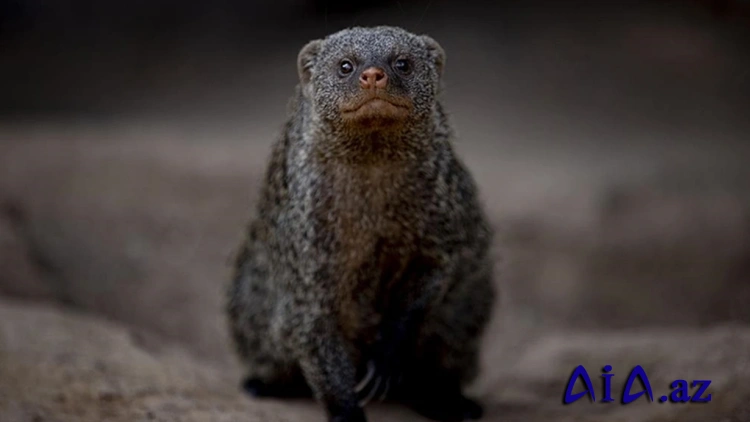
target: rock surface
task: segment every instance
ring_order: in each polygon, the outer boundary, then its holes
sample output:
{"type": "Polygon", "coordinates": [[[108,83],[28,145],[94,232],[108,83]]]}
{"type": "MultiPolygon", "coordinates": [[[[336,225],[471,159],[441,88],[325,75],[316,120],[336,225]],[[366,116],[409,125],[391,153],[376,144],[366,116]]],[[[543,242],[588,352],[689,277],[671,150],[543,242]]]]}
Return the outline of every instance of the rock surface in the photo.
{"type": "MultiPolygon", "coordinates": [[[[144,346],[137,332],[120,324],[53,306],[1,299],[0,308],[0,420],[12,422],[191,421],[304,422],[324,419],[322,410],[310,401],[259,401],[248,398],[239,392],[237,374],[230,369],[217,367],[189,356],[180,348],[161,342],[158,347],[144,346]]],[[[487,404],[486,421],[534,422],[539,421],[686,421],[746,422],[750,404],[750,388],[746,382],[750,374],[750,329],[726,326],[703,330],[622,332],[611,334],[539,334],[516,354],[504,353],[488,358],[483,385],[474,388],[487,404]],[[561,395],[572,369],[579,364],[585,364],[599,395],[598,367],[610,363],[614,368],[613,397],[618,398],[629,369],[638,364],[644,366],[657,398],[668,391],[668,383],[674,379],[711,379],[712,401],[707,404],[655,404],[640,400],[629,405],[590,403],[584,400],[568,406],[561,405],[561,395]]],[[[397,405],[378,404],[367,408],[372,421],[420,421],[411,412],[397,405]]]]}

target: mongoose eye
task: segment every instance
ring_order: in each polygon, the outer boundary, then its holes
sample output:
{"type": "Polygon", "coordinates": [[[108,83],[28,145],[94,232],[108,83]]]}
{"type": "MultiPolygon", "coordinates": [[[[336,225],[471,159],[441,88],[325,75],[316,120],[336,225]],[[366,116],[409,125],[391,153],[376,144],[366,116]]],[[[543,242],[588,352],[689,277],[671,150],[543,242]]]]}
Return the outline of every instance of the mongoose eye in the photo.
{"type": "Polygon", "coordinates": [[[397,59],[394,63],[394,68],[400,72],[404,73],[408,73],[411,69],[411,66],[408,60],[404,59],[397,59]]]}
{"type": "Polygon", "coordinates": [[[342,60],[339,65],[339,70],[342,75],[346,75],[351,73],[354,69],[354,65],[348,60],[342,60]]]}

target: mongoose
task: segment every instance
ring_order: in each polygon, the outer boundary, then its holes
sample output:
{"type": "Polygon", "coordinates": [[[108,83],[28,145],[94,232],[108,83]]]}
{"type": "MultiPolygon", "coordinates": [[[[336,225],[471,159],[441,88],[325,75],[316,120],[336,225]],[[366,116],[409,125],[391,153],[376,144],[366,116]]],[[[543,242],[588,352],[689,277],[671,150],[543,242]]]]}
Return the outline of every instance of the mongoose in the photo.
{"type": "Polygon", "coordinates": [[[381,26],[371,28],[353,27],[310,42],[299,51],[297,60],[299,80],[282,135],[274,144],[256,211],[237,256],[227,309],[232,335],[239,355],[248,368],[243,387],[255,397],[299,397],[312,394],[325,407],[329,421],[347,422],[366,421],[363,406],[372,399],[400,401],[432,420],[457,421],[481,418],[482,405],[464,396],[461,389],[478,374],[478,347],[497,295],[492,284],[491,232],[473,179],[450,145],[453,133],[438,97],[445,60],[444,50],[434,39],[395,27],[381,26]]]}

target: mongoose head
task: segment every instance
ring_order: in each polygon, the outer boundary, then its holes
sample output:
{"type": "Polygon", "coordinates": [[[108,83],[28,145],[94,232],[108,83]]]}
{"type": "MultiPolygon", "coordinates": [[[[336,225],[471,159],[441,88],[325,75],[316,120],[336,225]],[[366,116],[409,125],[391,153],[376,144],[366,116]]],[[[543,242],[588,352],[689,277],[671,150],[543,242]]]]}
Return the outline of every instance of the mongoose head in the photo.
{"type": "Polygon", "coordinates": [[[421,122],[428,122],[432,118],[445,60],[444,50],[435,40],[425,35],[417,35],[396,27],[380,26],[370,28],[356,27],[343,30],[330,35],[324,39],[314,40],[305,45],[300,51],[298,57],[298,71],[303,95],[311,101],[315,116],[336,128],[359,132],[392,129],[421,122]]]}

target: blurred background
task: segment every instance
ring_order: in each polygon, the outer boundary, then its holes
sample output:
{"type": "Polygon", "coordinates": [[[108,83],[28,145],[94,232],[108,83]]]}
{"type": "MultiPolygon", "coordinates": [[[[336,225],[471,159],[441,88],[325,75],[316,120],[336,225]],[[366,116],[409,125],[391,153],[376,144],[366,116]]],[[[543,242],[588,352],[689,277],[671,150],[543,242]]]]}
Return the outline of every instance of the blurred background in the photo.
{"type": "MultiPolygon", "coordinates": [[[[566,373],[596,350],[609,362],[643,362],[659,350],[680,357],[667,378],[702,368],[705,350],[720,350],[710,369],[729,381],[748,369],[750,350],[744,330],[750,319],[750,2],[741,0],[515,1],[382,0],[378,2],[307,0],[246,1],[0,0],[0,329],[0,420],[123,420],[273,420],[296,420],[311,408],[257,412],[252,403],[230,398],[239,372],[229,346],[222,308],[230,261],[252,209],[270,145],[284,123],[286,104],[296,83],[296,53],[307,41],[353,25],[390,24],[433,36],[447,51],[444,100],[458,134],[456,149],[473,172],[498,235],[496,249],[502,303],[489,330],[483,359],[487,368],[477,390],[504,410],[504,420],[532,420],[545,405],[556,416],[566,373]],[[169,346],[185,354],[189,376],[197,366],[215,368],[215,389],[224,389],[222,411],[181,402],[162,408],[132,385],[139,383],[164,400],[185,378],[147,378],[164,366],[133,362],[138,350],[161,356],[169,346]],[[81,405],[59,395],[52,378],[79,381],[81,405]],[[531,403],[534,411],[507,410],[516,402],[531,403]],[[108,336],[112,332],[130,333],[125,345],[108,336]],[[216,419],[236,409],[247,419],[216,419]],[[108,399],[88,397],[95,388],[105,388],[108,399]],[[528,386],[526,393],[508,383],[511,378],[528,386]],[[108,385],[107,371],[118,374],[108,385]]],[[[748,406],[736,411],[739,401],[724,405],[739,422],[750,421],[748,406]]],[[[412,416],[385,409],[382,417],[405,421],[412,416]]],[[[624,420],[650,420],[663,414],[649,411],[624,420]]],[[[699,415],[709,421],[723,409],[715,406],[699,415]]]]}

